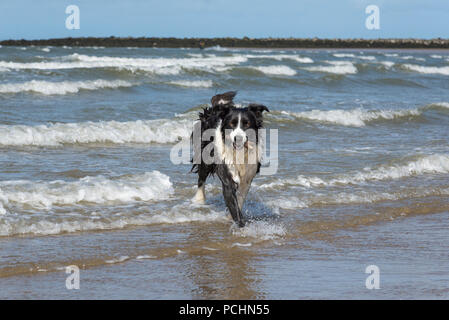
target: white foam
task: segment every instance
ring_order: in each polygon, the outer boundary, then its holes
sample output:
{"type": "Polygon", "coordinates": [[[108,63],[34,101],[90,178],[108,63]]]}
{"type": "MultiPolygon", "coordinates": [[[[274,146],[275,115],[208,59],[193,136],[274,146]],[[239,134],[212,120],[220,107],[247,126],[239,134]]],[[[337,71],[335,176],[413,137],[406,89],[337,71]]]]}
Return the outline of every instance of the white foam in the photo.
{"type": "Polygon", "coordinates": [[[72,182],[62,181],[39,182],[28,180],[4,181],[0,182],[0,190],[2,190],[2,195],[0,202],[7,206],[16,205],[48,210],[55,206],[63,206],[79,204],[93,204],[126,203],[137,201],[145,201],[167,199],[173,192],[173,187],[168,176],[157,171],[153,171],[138,175],[125,176],[116,178],[108,178],[103,176],[87,177],[72,182]]]}
{"type": "Polygon", "coordinates": [[[169,84],[186,87],[203,88],[209,88],[213,86],[213,81],[211,80],[181,80],[177,81],[173,81],[169,82],[169,84]]]}
{"type": "Polygon", "coordinates": [[[359,59],[365,60],[372,61],[376,60],[376,57],[372,56],[357,56],[358,60],[359,59]]]}
{"type": "Polygon", "coordinates": [[[420,115],[422,113],[418,109],[402,110],[376,110],[372,111],[359,108],[358,109],[344,110],[338,110],[340,109],[326,111],[320,110],[315,110],[300,112],[288,112],[284,111],[281,113],[298,118],[331,123],[341,125],[348,126],[361,127],[365,126],[367,122],[379,119],[385,119],[390,120],[399,117],[420,115]]]}
{"type": "Polygon", "coordinates": [[[10,93],[31,92],[35,92],[47,95],[63,95],[69,93],[76,93],[82,90],[96,90],[106,88],[110,88],[129,87],[134,85],[133,83],[121,80],[116,80],[110,81],[98,79],[99,80],[75,81],[70,81],[54,82],[34,80],[22,83],[14,83],[0,84],[0,93],[10,93]]]}
{"type": "Polygon", "coordinates": [[[334,53],[333,56],[340,58],[355,58],[355,54],[341,53],[334,53]]]}
{"type": "Polygon", "coordinates": [[[253,221],[245,225],[246,226],[242,228],[232,228],[233,235],[241,237],[246,237],[253,238],[257,240],[270,240],[285,236],[286,232],[285,228],[281,225],[264,221],[253,221]]]}
{"type": "Polygon", "coordinates": [[[337,74],[356,74],[358,71],[355,65],[352,63],[348,61],[324,61],[329,64],[331,65],[329,66],[324,66],[326,65],[319,66],[315,66],[304,68],[305,70],[312,71],[323,72],[337,74]]]}
{"type": "Polygon", "coordinates": [[[253,55],[249,54],[244,56],[247,58],[270,59],[275,59],[273,60],[281,61],[286,59],[288,60],[292,60],[301,63],[311,63],[315,62],[310,58],[308,57],[304,57],[297,55],[278,54],[268,55],[253,55]]]}
{"type": "Polygon", "coordinates": [[[252,246],[252,243],[242,243],[236,242],[232,244],[231,247],[248,247],[252,246]]]}
{"type": "Polygon", "coordinates": [[[423,66],[411,64],[404,64],[403,66],[409,70],[419,72],[417,73],[430,74],[436,74],[449,75],[449,66],[439,67],[423,66]]]}
{"type": "Polygon", "coordinates": [[[271,75],[292,76],[296,74],[296,71],[289,67],[284,65],[276,65],[272,66],[265,66],[253,67],[253,68],[258,70],[265,74],[270,75],[271,75]]]}
{"type": "Polygon", "coordinates": [[[209,71],[213,71],[217,68],[224,68],[222,67],[237,65],[248,60],[243,56],[229,56],[223,57],[211,56],[200,58],[134,58],[118,57],[81,55],[76,53],[71,55],[59,58],[61,61],[27,62],[20,62],[0,61],[0,67],[11,69],[38,69],[43,70],[62,69],[85,68],[115,68],[128,70],[134,72],[139,70],[158,74],[169,75],[175,75],[180,73],[184,69],[197,69],[209,71]]]}
{"type": "Polygon", "coordinates": [[[444,57],[440,55],[432,55],[429,57],[436,59],[441,59],[444,57]]]}
{"type": "Polygon", "coordinates": [[[157,258],[156,256],[148,255],[140,255],[135,258],[139,260],[148,259],[152,259],[157,258]]]}
{"type": "Polygon", "coordinates": [[[374,181],[392,179],[398,179],[417,175],[430,174],[442,174],[449,173],[449,155],[443,154],[436,154],[434,155],[424,156],[417,160],[409,162],[405,164],[401,164],[386,166],[381,166],[377,168],[366,168],[362,171],[339,175],[329,179],[317,177],[308,177],[301,175],[294,179],[286,179],[280,180],[259,186],[262,188],[272,188],[281,185],[296,185],[308,188],[317,187],[336,186],[340,185],[357,184],[363,183],[369,181],[374,181]]]}
{"type": "Polygon", "coordinates": [[[97,230],[107,230],[122,229],[131,226],[142,226],[158,224],[174,224],[196,222],[225,222],[229,223],[229,218],[226,212],[216,212],[211,209],[209,213],[199,212],[193,207],[186,204],[180,206],[175,206],[165,210],[161,213],[157,214],[153,214],[151,209],[146,213],[135,215],[131,212],[127,211],[110,215],[103,213],[107,216],[98,219],[82,217],[72,218],[74,217],[55,216],[40,218],[30,219],[21,215],[18,218],[13,216],[0,216],[0,236],[8,236],[22,234],[49,235],[97,230]]]}
{"type": "Polygon", "coordinates": [[[0,215],[5,215],[6,214],[6,210],[3,206],[3,205],[0,201],[0,215]]]}
{"type": "Polygon", "coordinates": [[[381,61],[377,62],[379,63],[385,66],[385,67],[390,68],[395,65],[395,63],[390,61],[381,61]]]}
{"type": "Polygon", "coordinates": [[[50,52],[50,48],[46,47],[44,48],[40,48],[41,51],[46,52],[50,52]]]}
{"type": "Polygon", "coordinates": [[[384,53],[385,56],[390,57],[398,57],[398,54],[396,53],[384,53]]]}
{"type": "Polygon", "coordinates": [[[440,102],[436,103],[433,103],[433,105],[434,105],[445,108],[449,108],[449,103],[447,102],[440,102]]]}
{"type": "Polygon", "coordinates": [[[111,264],[120,263],[126,261],[130,259],[129,256],[119,256],[121,257],[111,259],[109,260],[105,260],[106,263],[111,264]]]}
{"type": "Polygon", "coordinates": [[[423,188],[421,189],[400,190],[395,192],[377,192],[373,191],[345,192],[334,192],[327,194],[321,194],[309,196],[301,196],[301,201],[297,198],[291,197],[284,198],[284,197],[277,198],[276,201],[271,201],[266,204],[271,207],[277,209],[277,208],[295,210],[318,205],[337,205],[344,204],[367,203],[372,203],[386,201],[395,201],[412,197],[414,198],[439,195],[440,196],[449,195],[449,188],[423,188]]]}
{"type": "Polygon", "coordinates": [[[220,249],[207,247],[202,247],[202,249],[210,251],[217,251],[220,249]]]}
{"type": "Polygon", "coordinates": [[[359,55],[344,53],[336,53],[332,55],[339,58],[355,58],[363,60],[367,60],[372,61],[377,59],[373,56],[367,56],[359,55]]]}
{"type": "Polygon", "coordinates": [[[408,56],[402,56],[399,58],[406,60],[411,60],[413,59],[419,61],[425,61],[425,58],[420,57],[408,56]]]}
{"type": "Polygon", "coordinates": [[[118,144],[129,143],[172,143],[176,142],[181,138],[189,137],[193,126],[193,120],[181,117],[171,119],[143,120],[124,122],[111,121],[93,122],[71,123],[61,123],[35,126],[17,125],[0,125],[0,145],[9,146],[60,146],[64,144],[110,143],[118,144]]]}

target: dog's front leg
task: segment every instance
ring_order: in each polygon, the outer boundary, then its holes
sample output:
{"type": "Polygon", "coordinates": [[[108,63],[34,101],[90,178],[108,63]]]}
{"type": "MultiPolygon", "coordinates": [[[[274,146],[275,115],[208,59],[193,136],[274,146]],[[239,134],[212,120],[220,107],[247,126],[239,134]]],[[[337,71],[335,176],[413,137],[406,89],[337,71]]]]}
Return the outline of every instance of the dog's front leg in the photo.
{"type": "Polygon", "coordinates": [[[243,227],[245,225],[239,205],[237,195],[237,185],[233,179],[231,173],[226,166],[226,165],[222,164],[217,166],[217,173],[222,183],[223,195],[227,206],[230,212],[233,219],[239,227],[243,227]]]}

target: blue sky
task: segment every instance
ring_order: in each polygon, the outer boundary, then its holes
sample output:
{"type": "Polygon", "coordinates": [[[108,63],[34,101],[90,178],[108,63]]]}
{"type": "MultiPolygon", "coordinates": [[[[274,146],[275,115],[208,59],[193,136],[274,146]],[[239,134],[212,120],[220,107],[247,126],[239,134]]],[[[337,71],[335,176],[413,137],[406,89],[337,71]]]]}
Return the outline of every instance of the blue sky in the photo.
{"type": "Polygon", "coordinates": [[[348,38],[401,38],[405,37],[428,38],[449,38],[449,0],[255,0],[251,1],[239,0],[99,0],[22,0],[8,1],[4,0],[0,5],[0,39],[39,39],[59,37],[112,36],[128,37],[150,36],[161,37],[291,37],[348,38]],[[66,17],[65,8],[72,3],[80,8],[80,30],[68,30],[65,26],[66,17]],[[377,5],[380,10],[380,30],[368,30],[365,26],[366,15],[365,8],[369,5],[377,5]]]}

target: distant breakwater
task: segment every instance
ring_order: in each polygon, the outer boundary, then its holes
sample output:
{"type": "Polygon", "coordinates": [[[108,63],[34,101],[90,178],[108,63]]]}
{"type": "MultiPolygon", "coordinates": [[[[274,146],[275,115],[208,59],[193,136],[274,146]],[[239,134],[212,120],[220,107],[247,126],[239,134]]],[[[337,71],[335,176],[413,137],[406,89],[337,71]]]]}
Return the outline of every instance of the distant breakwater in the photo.
{"type": "Polygon", "coordinates": [[[250,38],[246,37],[242,38],[167,38],[145,37],[136,38],[130,37],[116,37],[113,36],[104,38],[93,37],[45,39],[37,40],[8,40],[0,41],[0,45],[5,46],[59,46],[82,47],[98,46],[105,47],[149,47],[172,48],[202,48],[218,46],[233,48],[375,48],[408,49],[418,48],[421,49],[449,49],[449,39],[395,39],[330,39],[308,38],[250,38]]]}

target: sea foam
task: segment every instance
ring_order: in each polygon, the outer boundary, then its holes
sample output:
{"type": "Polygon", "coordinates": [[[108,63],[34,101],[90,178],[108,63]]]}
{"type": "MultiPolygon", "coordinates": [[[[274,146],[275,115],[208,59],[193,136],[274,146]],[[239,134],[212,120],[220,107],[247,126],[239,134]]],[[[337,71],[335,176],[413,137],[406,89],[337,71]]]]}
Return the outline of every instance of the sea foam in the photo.
{"type": "Polygon", "coordinates": [[[324,61],[330,65],[313,66],[304,68],[306,70],[314,72],[322,72],[336,74],[356,74],[358,71],[356,66],[352,63],[348,61],[324,61]]]}
{"type": "Polygon", "coordinates": [[[367,122],[379,119],[385,119],[389,120],[401,117],[416,116],[421,114],[420,109],[400,110],[367,110],[360,108],[347,110],[340,109],[330,110],[325,111],[323,110],[315,110],[300,112],[291,112],[283,111],[280,113],[290,116],[301,119],[317,121],[331,123],[339,125],[348,126],[361,127],[365,126],[367,122]]]}
{"type": "Polygon", "coordinates": [[[334,186],[342,185],[358,184],[370,181],[375,181],[393,179],[398,179],[417,175],[430,174],[444,174],[449,173],[449,155],[445,154],[435,154],[433,155],[423,156],[416,160],[408,162],[404,164],[386,165],[380,166],[376,168],[366,168],[362,171],[358,171],[350,173],[342,174],[330,178],[310,177],[300,175],[296,178],[283,179],[259,186],[262,188],[275,188],[282,185],[295,185],[307,188],[334,186]]]}
{"type": "Polygon", "coordinates": [[[287,66],[283,65],[276,65],[272,66],[266,66],[252,67],[265,74],[270,75],[290,76],[292,76],[296,74],[295,70],[287,66]]]}
{"type": "Polygon", "coordinates": [[[173,187],[168,176],[163,174],[158,171],[153,171],[138,175],[131,175],[112,178],[101,176],[87,177],[74,181],[64,181],[60,180],[47,182],[43,181],[19,180],[0,182],[0,188],[1,192],[0,203],[4,206],[18,205],[41,209],[50,209],[54,206],[62,206],[73,205],[82,203],[87,204],[125,203],[137,201],[145,201],[167,199],[173,192],[173,187]]]}
{"type": "Polygon", "coordinates": [[[404,64],[403,67],[409,70],[424,74],[436,74],[449,75],[449,66],[440,67],[426,66],[417,65],[411,64],[404,64]]]}
{"type": "Polygon", "coordinates": [[[30,92],[34,92],[46,95],[63,95],[69,93],[76,93],[82,90],[96,90],[106,88],[111,88],[130,87],[134,85],[132,82],[117,80],[110,81],[98,79],[99,80],[73,81],[69,81],[55,82],[34,80],[21,83],[12,83],[0,84],[0,93],[11,93],[30,92]]]}
{"type": "Polygon", "coordinates": [[[138,71],[142,71],[165,75],[176,75],[183,71],[183,69],[196,69],[208,71],[213,71],[219,68],[236,65],[247,61],[247,58],[243,56],[229,56],[223,57],[213,56],[209,56],[201,58],[135,58],[102,56],[93,56],[74,53],[70,55],[62,57],[58,57],[59,61],[27,62],[20,62],[0,61],[0,68],[15,69],[38,69],[42,70],[63,69],[88,68],[116,68],[120,70],[138,71]]]}
{"type": "Polygon", "coordinates": [[[189,137],[192,129],[194,120],[183,117],[177,117],[173,119],[141,120],[124,122],[112,121],[69,123],[58,123],[54,124],[33,126],[19,125],[0,125],[0,145],[7,146],[59,146],[65,144],[109,143],[119,144],[128,143],[172,143],[176,142],[181,138],[189,137]]]}

